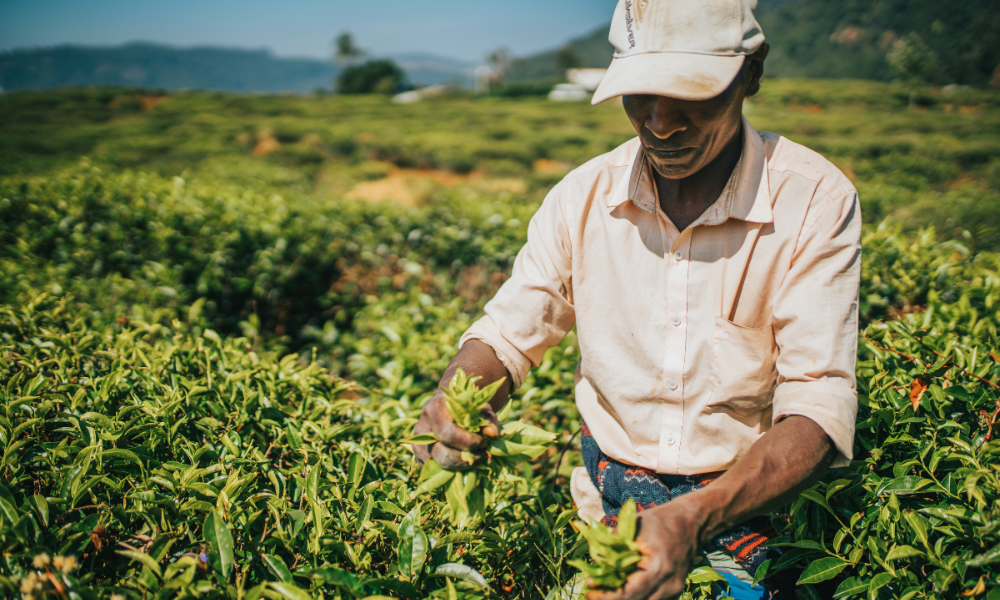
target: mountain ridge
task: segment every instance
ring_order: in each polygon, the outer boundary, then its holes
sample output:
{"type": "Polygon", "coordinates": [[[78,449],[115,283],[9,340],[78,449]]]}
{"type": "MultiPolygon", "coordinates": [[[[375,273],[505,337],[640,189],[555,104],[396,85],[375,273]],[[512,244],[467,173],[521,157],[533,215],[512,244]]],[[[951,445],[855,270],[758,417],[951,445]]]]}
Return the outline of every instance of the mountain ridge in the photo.
{"type": "MultiPolygon", "coordinates": [[[[176,47],[171,45],[137,41],[115,46],[62,45],[44,48],[16,49],[0,53],[0,87],[5,91],[73,86],[116,85],[167,89],[172,90],[188,88],[242,92],[280,93],[285,92],[307,93],[320,89],[330,89],[341,67],[337,63],[309,58],[278,57],[266,49],[248,49],[211,46],[176,47]]],[[[409,52],[389,56],[405,70],[411,82],[425,85],[456,82],[471,85],[473,63],[424,52],[409,52]]]]}

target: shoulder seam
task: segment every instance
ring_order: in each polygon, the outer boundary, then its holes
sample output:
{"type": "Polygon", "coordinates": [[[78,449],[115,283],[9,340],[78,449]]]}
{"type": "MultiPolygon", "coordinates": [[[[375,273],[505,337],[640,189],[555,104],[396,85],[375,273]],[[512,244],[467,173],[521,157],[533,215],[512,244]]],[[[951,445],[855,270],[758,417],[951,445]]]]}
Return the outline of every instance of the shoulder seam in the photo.
{"type": "MultiPolygon", "coordinates": [[[[825,199],[815,205],[810,207],[807,211],[806,217],[803,223],[800,234],[811,230],[829,210],[834,210],[837,205],[837,199],[849,195],[846,194],[835,196],[822,189],[817,186],[816,190],[824,195],[825,199]]],[[[856,202],[857,193],[855,189],[850,203],[853,204],[856,202]]]]}
{"type": "Polygon", "coordinates": [[[847,193],[852,192],[856,194],[857,190],[851,181],[838,169],[838,171],[843,178],[847,185],[841,184],[834,186],[829,190],[824,187],[820,181],[794,170],[786,169],[778,169],[769,167],[768,172],[787,174],[794,175],[811,182],[816,185],[816,189],[831,197],[838,191],[842,189],[847,193]]]}

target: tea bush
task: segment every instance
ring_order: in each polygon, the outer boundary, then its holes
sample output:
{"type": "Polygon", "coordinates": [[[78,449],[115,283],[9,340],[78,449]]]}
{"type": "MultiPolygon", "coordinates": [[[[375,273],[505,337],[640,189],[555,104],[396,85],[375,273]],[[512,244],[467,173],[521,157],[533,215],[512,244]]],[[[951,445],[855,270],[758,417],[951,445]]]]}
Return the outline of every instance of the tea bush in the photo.
{"type": "Polygon", "coordinates": [[[414,494],[417,465],[400,441],[410,433],[420,411],[419,399],[405,382],[374,394],[338,378],[314,362],[254,349],[251,339],[220,337],[210,329],[198,335],[177,319],[168,326],[136,321],[102,327],[74,313],[69,302],[41,296],[16,308],[4,308],[0,317],[2,404],[0,439],[4,445],[0,494],[0,541],[4,548],[0,588],[12,594],[40,552],[79,557],[81,569],[58,584],[77,597],[173,597],[308,598],[310,588],[334,598],[358,598],[381,594],[407,598],[444,597],[455,588],[470,599],[494,592],[529,598],[568,578],[565,559],[584,550],[568,522],[575,513],[563,487],[552,487],[554,455],[495,482],[497,501],[472,531],[450,527],[443,502],[414,494]]]}

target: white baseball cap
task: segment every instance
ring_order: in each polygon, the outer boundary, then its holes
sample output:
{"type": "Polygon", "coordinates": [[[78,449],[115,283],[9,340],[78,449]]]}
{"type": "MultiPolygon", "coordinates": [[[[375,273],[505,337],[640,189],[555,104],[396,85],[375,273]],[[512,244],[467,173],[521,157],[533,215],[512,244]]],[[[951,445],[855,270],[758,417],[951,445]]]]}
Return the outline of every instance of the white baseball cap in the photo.
{"type": "Polygon", "coordinates": [[[753,14],[758,0],[619,0],[612,21],[609,38],[616,50],[612,63],[592,99],[594,105],[616,96],[630,94],[655,94],[687,100],[705,100],[719,95],[732,83],[744,62],[746,55],[755,52],[764,41],[764,35],[753,14]]]}

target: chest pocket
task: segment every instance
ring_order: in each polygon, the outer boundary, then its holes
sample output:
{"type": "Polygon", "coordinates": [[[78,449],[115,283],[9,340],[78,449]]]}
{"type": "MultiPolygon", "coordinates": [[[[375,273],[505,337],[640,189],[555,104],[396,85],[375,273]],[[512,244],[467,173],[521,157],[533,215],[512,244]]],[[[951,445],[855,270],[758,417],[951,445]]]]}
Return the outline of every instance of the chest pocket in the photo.
{"type": "Polygon", "coordinates": [[[757,329],[738,325],[721,317],[717,317],[715,322],[712,371],[713,393],[709,406],[729,409],[741,416],[748,416],[760,412],[770,405],[777,382],[776,362],[778,353],[771,324],[757,329]]]}

